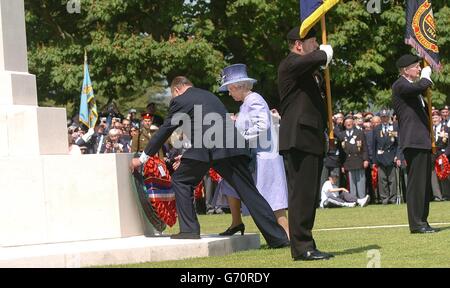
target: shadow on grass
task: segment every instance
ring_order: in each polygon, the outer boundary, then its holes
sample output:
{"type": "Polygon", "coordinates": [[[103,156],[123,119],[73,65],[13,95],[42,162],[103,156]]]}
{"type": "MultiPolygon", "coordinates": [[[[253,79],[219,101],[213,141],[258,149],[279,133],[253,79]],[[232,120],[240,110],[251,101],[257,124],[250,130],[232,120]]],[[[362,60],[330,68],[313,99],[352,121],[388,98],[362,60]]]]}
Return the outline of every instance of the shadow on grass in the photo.
{"type": "Polygon", "coordinates": [[[345,255],[356,254],[369,251],[370,250],[376,249],[380,249],[383,248],[378,245],[369,245],[363,247],[348,249],[343,251],[337,252],[329,252],[332,254],[336,256],[345,255]]]}
{"type": "MultiPolygon", "coordinates": [[[[377,249],[381,249],[382,247],[378,245],[369,245],[367,246],[349,249],[342,251],[337,252],[323,251],[324,252],[328,252],[336,256],[348,255],[362,253],[362,252],[366,252],[370,250],[377,249]]],[[[262,244],[260,249],[268,249],[273,250],[275,249],[270,247],[266,244],[263,245],[262,244]]],[[[290,249],[290,247],[286,247],[282,248],[279,248],[276,250],[281,249],[290,249]]],[[[450,227],[447,228],[450,229],[450,227]]]]}
{"type": "Polygon", "coordinates": [[[448,227],[436,227],[437,231],[437,232],[441,232],[446,230],[450,230],[450,226],[446,226],[448,227]]]}

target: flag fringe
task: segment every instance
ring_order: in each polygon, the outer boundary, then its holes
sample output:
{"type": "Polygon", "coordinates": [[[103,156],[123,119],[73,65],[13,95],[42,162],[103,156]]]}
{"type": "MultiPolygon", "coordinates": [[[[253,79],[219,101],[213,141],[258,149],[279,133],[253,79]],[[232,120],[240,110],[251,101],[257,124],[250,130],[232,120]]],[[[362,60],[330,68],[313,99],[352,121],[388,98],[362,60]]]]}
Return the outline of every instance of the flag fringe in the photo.
{"type": "Polygon", "coordinates": [[[425,58],[425,59],[435,71],[441,71],[442,67],[442,65],[434,60],[433,58],[429,56],[427,52],[413,37],[410,37],[405,39],[405,43],[411,46],[418,52],[420,57],[425,58]]]}

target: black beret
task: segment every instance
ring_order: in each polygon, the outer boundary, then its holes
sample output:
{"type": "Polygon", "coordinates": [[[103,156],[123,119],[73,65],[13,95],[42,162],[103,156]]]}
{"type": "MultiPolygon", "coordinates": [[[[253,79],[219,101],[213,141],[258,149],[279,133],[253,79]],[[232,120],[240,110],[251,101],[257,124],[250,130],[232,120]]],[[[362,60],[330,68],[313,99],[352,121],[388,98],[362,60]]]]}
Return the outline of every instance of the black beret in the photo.
{"type": "Polygon", "coordinates": [[[418,62],[419,62],[423,59],[418,56],[409,54],[406,54],[402,56],[396,61],[396,65],[398,69],[406,67],[418,62]]]}
{"type": "Polygon", "coordinates": [[[304,38],[300,38],[300,26],[298,26],[293,28],[288,32],[287,37],[288,40],[304,40],[309,38],[316,37],[317,31],[314,29],[316,28],[311,28],[307,34],[304,38]]]}

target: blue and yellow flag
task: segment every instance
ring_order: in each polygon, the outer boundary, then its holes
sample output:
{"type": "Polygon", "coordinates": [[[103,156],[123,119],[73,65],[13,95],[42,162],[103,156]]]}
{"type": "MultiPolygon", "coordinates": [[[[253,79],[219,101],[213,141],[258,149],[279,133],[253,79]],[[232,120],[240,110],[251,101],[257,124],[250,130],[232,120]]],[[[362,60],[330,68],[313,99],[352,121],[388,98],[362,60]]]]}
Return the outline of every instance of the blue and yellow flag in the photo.
{"type": "Polygon", "coordinates": [[[438,71],[442,68],[439,59],[439,49],[437,44],[436,29],[431,3],[429,0],[407,0],[406,15],[406,27],[405,42],[413,47],[419,54],[422,57],[429,63],[432,68],[438,71]]]}
{"type": "Polygon", "coordinates": [[[312,27],[320,20],[322,16],[326,14],[331,8],[339,2],[339,0],[300,0],[300,16],[302,24],[300,28],[300,38],[304,38],[312,27]]]}
{"type": "Polygon", "coordinates": [[[85,53],[84,72],[84,78],[83,82],[81,95],[80,108],[79,121],[85,125],[89,128],[94,128],[96,122],[98,118],[98,114],[96,104],[94,97],[94,93],[90,77],[89,72],[87,61],[87,53],[85,53]]]}

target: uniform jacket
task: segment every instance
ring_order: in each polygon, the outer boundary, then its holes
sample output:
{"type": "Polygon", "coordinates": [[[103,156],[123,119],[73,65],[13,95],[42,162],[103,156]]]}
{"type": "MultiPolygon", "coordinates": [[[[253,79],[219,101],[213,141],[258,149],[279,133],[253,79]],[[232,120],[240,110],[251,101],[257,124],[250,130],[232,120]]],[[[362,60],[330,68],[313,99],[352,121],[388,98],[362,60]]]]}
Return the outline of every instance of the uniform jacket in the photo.
{"type": "Polygon", "coordinates": [[[347,135],[347,129],[340,133],[339,138],[343,155],[343,167],[347,170],[365,169],[364,168],[363,162],[368,160],[367,146],[365,140],[365,136],[363,131],[355,128],[351,129],[353,130],[349,130],[350,134],[351,135],[347,135]]]}
{"type": "Polygon", "coordinates": [[[398,132],[393,125],[389,124],[386,127],[386,132],[383,132],[383,123],[374,128],[373,133],[373,155],[374,163],[385,167],[394,166],[394,159],[397,155],[398,141],[398,132]]]}
{"type": "Polygon", "coordinates": [[[398,118],[399,128],[399,145],[402,149],[406,148],[427,149],[431,149],[431,145],[430,132],[428,126],[429,120],[426,103],[422,101],[420,95],[424,95],[425,90],[432,85],[432,82],[424,78],[417,82],[412,83],[402,76],[392,85],[393,101],[393,106],[398,118]]]}
{"type": "Polygon", "coordinates": [[[449,130],[450,130],[447,126],[443,124],[440,124],[435,127],[433,124],[434,135],[435,137],[436,152],[435,157],[436,157],[444,153],[449,143],[449,130]]]}
{"type": "Polygon", "coordinates": [[[155,132],[151,131],[151,130],[144,127],[142,127],[139,131],[139,133],[132,138],[132,152],[142,152],[155,132]]]}
{"type": "Polygon", "coordinates": [[[340,168],[343,161],[343,156],[341,152],[341,143],[338,138],[338,136],[343,132],[342,127],[338,126],[334,127],[334,135],[335,141],[334,145],[330,145],[329,149],[327,151],[326,156],[324,162],[324,166],[328,168],[340,168]]]}
{"type": "Polygon", "coordinates": [[[324,51],[318,50],[303,56],[291,52],[280,64],[278,70],[278,81],[279,93],[281,101],[280,106],[280,113],[281,117],[280,128],[280,153],[286,152],[292,148],[295,148],[301,151],[318,155],[323,155],[325,151],[325,131],[327,124],[327,115],[325,103],[318,83],[314,75],[319,67],[326,64],[327,56],[324,51]]]}

